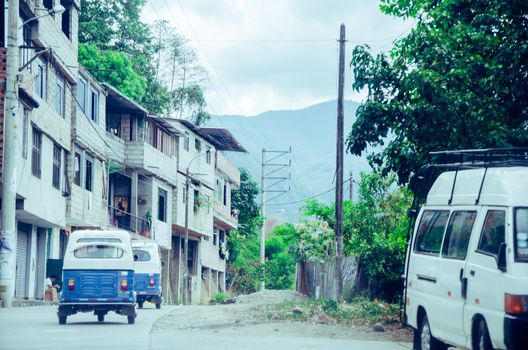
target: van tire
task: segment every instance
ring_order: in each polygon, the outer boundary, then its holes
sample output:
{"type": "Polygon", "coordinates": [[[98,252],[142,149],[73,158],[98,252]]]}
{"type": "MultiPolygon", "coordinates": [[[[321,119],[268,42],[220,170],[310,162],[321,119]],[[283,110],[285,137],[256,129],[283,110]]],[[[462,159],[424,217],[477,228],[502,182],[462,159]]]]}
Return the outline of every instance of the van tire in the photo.
{"type": "Polygon", "coordinates": [[[156,303],[155,306],[156,304],[156,309],[160,309],[161,307],[161,303],[156,303]]]}
{"type": "Polygon", "coordinates": [[[135,322],[135,316],[127,316],[128,324],[134,324],[135,322]]]}
{"type": "Polygon", "coordinates": [[[59,324],[63,325],[66,324],[67,318],[67,316],[59,316],[58,319],[59,320],[59,324]]]}
{"type": "Polygon", "coordinates": [[[482,318],[480,318],[476,326],[473,341],[473,350],[494,350],[492,345],[489,333],[485,320],[482,318]]]}
{"type": "Polygon", "coordinates": [[[142,303],[144,302],[138,302],[138,308],[142,309],[144,304],[142,303]]]}
{"type": "Polygon", "coordinates": [[[414,331],[413,346],[413,350],[423,350],[428,348],[431,350],[447,350],[448,346],[444,343],[438,340],[432,336],[428,320],[426,314],[423,314],[422,320],[418,329],[414,331]],[[424,345],[429,344],[429,347],[424,345]]]}
{"type": "Polygon", "coordinates": [[[103,314],[97,314],[98,323],[99,322],[104,322],[105,315],[103,314]]]}

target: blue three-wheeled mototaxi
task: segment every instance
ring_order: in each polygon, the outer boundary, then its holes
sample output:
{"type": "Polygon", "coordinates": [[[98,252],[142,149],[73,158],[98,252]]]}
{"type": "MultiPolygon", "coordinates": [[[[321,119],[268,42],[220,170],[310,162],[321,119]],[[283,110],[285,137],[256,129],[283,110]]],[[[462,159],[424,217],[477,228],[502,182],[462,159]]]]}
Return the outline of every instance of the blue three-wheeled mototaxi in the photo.
{"type": "Polygon", "coordinates": [[[63,273],[63,288],[60,299],[58,314],[59,324],[65,324],[68,316],[81,312],[92,312],[96,315],[99,322],[103,322],[106,315],[110,310],[127,317],[129,324],[134,324],[136,316],[136,295],[134,291],[134,258],[129,234],[122,231],[109,231],[84,230],[73,232],[70,237],[64,258],[63,273]]]}

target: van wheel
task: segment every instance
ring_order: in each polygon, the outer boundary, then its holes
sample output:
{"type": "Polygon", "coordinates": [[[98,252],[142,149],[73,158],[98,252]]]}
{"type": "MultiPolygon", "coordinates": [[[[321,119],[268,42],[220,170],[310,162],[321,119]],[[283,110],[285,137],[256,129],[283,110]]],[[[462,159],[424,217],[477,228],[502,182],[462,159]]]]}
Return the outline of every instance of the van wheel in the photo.
{"type": "Polygon", "coordinates": [[[484,319],[480,319],[480,320],[477,326],[473,343],[473,349],[476,350],[493,350],[493,349],[490,338],[486,323],[484,319]]]}
{"type": "Polygon", "coordinates": [[[103,314],[97,314],[98,323],[99,322],[104,322],[105,315],[103,314]]]}
{"type": "Polygon", "coordinates": [[[442,342],[438,340],[432,336],[428,320],[426,315],[424,315],[419,329],[414,331],[413,348],[415,350],[447,350],[448,346],[442,342]]]}
{"type": "Polygon", "coordinates": [[[143,308],[143,304],[145,303],[142,302],[138,302],[138,306],[141,310],[143,308]]]}
{"type": "Polygon", "coordinates": [[[128,324],[134,324],[135,322],[135,316],[127,316],[128,322],[128,324]]]}
{"type": "Polygon", "coordinates": [[[161,307],[161,303],[156,303],[155,306],[156,304],[156,309],[160,309],[161,307]]]}
{"type": "Polygon", "coordinates": [[[67,318],[67,316],[60,316],[58,318],[59,320],[59,324],[63,325],[66,324],[67,318]]]}

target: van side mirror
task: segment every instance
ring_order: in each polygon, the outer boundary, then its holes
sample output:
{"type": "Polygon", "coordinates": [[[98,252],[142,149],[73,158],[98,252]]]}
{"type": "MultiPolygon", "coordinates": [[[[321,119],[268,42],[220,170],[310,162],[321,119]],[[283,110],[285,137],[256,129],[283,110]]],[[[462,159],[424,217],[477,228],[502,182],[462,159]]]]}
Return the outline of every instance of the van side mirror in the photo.
{"type": "Polygon", "coordinates": [[[506,250],[507,246],[504,242],[499,246],[499,250],[497,260],[497,267],[501,272],[505,272],[507,271],[506,254],[506,250]]]}

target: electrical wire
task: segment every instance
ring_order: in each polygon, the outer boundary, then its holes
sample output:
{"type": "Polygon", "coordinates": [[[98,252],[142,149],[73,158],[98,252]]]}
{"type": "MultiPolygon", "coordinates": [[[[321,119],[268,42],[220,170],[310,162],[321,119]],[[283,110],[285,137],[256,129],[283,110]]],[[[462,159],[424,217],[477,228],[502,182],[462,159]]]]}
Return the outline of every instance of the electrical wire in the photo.
{"type": "MultiPolygon", "coordinates": [[[[323,192],[313,196],[300,200],[289,202],[281,203],[277,203],[265,204],[268,206],[272,205],[275,206],[281,206],[294,204],[298,204],[304,202],[308,200],[317,198],[331,192],[335,190],[335,187],[333,187],[323,192]]],[[[344,184],[350,181],[349,179],[342,182],[344,184]]]]}

